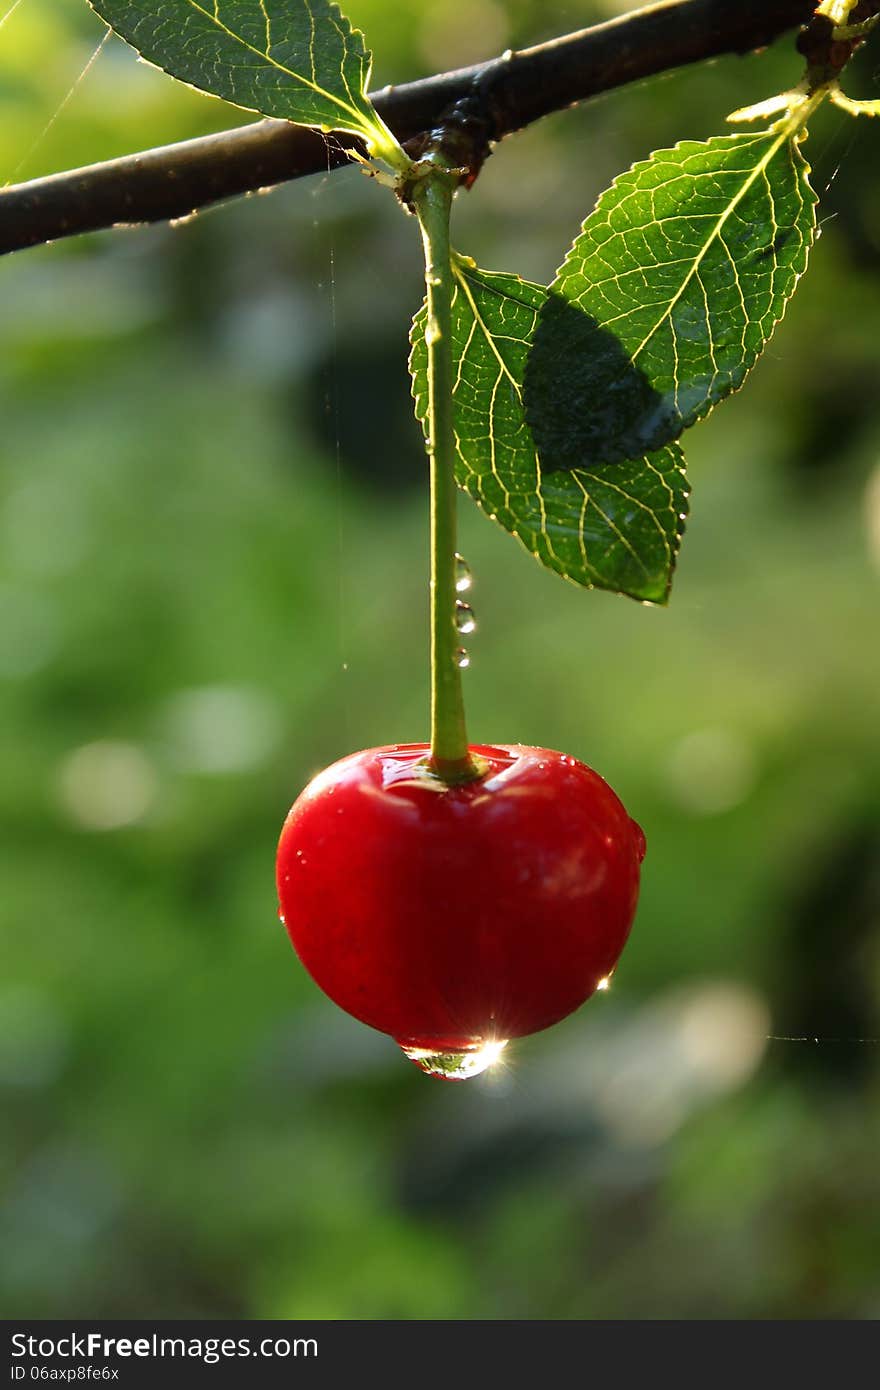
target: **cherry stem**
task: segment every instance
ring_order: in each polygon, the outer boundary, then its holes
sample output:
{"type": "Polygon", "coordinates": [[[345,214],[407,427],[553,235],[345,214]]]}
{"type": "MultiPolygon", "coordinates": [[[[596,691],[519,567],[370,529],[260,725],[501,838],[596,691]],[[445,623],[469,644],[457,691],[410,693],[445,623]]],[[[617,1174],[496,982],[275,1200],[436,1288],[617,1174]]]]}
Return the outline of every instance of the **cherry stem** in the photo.
{"type": "Polygon", "coordinates": [[[431,769],[449,784],[470,780],[481,774],[469,751],[459,661],[459,636],[456,626],[456,542],[457,532],[455,464],[456,449],[453,422],[453,364],[451,311],[453,286],[449,231],[451,205],[459,175],[437,158],[435,166],[418,181],[411,199],[420,224],[424,246],[427,307],[425,333],[428,361],[428,451],[430,467],[431,598],[431,769]]]}

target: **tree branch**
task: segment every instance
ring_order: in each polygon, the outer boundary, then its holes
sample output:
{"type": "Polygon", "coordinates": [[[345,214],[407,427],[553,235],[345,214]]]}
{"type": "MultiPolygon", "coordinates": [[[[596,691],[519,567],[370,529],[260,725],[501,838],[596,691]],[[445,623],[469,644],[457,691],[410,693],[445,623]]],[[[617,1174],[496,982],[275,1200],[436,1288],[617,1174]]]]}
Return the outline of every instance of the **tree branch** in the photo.
{"type": "MultiPolygon", "coordinates": [[[[815,0],[668,0],[571,35],[479,65],[379,91],[372,98],[377,109],[402,143],[430,129],[451,102],[476,93],[484,104],[493,138],[498,140],[548,114],[630,82],[724,54],[748,52],[764,46],[789,29],[810,20],[815,0]]],[[[0,192],[0,254],[106,227],[161,221],[181,217],[212,203],[348,163],[347,147],[357,143],[342,136],[330,139],[283,121],[264,120],[257,123],[13,186],[0,192]]]]}

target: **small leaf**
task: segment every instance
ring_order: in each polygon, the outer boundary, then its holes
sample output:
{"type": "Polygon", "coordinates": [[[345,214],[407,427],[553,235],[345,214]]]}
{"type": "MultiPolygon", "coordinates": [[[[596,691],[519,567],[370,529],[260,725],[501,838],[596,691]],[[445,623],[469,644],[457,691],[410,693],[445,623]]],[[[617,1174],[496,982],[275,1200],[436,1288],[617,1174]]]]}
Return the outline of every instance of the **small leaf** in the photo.
{"type": "MultiPolygon", "coordinates": [[[[457,449],[457,480],[488,516],[514,535],[548,568],[584,586],[602,588],[659,604],[667,600],[687,508],[688,491],[680,448],[674,444],[645,457],[621,463],[548,474],[542,470],[523,410],[522,385],[524,368],[547,290],[511,275],[483,272],[461,258],[454,258],[455,286],[453,301],[453,347],[458,365],[453,395],[457,449]]],[[[427,351],[424,338],[425,306],[413,323],[411,366],[417,418],[424,423],[427,411],[427,351]]]]}
{"type": "Polygon", "coordinates": [[[526,378],[526,408],[545,470],[625,459],[668,444],[742,383],[770,336],[805,268],[815,229],[815,196],[808,182],[808,168],[789,127],[775,130],[721,136],[703,143],[684,142],[633,166],[602,195],[555,279],[537,331],[526,378]]]}
{"type": "Polygon", "coordinates": [[[89,0],[97,14],[148,61],[194,87],[261,114],[327,130],[344,130],[361,136],[384,157],[387,143],[397,144],[366,96],[372,60],[360,31],[354,29],[336,5],[325,0],[185,0],[89,0]]]}
{"type": "Polygon", "coordinates": [[[831,87],[830,94],[831,102],[853,116],[866,115],[872,117],[880,117],[880,99],[851,99],[842,92],[839,87],[831,87]]]}

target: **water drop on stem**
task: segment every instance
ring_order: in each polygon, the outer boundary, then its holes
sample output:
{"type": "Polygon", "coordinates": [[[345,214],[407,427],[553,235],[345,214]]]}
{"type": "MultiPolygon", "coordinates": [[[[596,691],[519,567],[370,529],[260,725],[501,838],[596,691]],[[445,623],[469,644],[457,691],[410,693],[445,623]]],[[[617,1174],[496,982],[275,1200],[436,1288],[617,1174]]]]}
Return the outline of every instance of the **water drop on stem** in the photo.
{"type": "Polygon", "coordinates": [[[457,631],[462,634],[468,634],[473,632],[476,627],[476,620],[473,608],[470,605],[459,600],[455,606],[455,626],[457,631]]]}

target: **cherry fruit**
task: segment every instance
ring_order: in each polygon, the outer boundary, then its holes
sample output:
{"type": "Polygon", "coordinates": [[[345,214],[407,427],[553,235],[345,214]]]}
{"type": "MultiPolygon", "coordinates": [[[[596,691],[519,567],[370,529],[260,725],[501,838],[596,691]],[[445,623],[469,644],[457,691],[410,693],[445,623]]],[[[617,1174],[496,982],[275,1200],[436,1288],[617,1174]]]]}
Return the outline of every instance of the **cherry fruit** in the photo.
{"type": "Polygon", "coordinates": [[[428,1073],[458,1080],[477,1073],[495,1060],[508,1040],[547,1028],[580,1006],[612,973],[628,935],[636,907],[644,836],[611,788],[585,764],[557,752],[522,746],[474,747],[483,775],[462,785],[448,785],[431,772],[427,744],[381,747],[350,755],[316,776],[289,810],[276,856],[280,913],[300,959],[320,987],[345,1011],[395,1039],[406,1054],[428,1073]]]}

